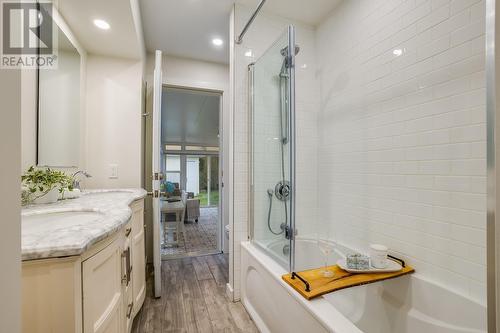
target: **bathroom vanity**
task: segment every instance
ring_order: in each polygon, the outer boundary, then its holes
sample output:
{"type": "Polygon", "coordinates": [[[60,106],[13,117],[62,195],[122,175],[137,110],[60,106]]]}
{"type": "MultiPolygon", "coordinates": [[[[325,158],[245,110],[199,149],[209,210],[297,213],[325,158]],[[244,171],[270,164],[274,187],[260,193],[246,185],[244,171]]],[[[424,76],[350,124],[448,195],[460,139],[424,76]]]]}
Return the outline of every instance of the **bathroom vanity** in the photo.
{"type": "Polygon", "coordinates": [[[134,316],[138,313],[144,301],[146,291],[144,221],[144,198],[147,192],[141,190],[105,190],[88,192],[76,199],[60,201],[55,204],[31,206],[22,211],[22,316],[23,332],[29,333],[44,332],[64,333],[73,332],[106,332],[113,333],[130,332],[134,316]]]}

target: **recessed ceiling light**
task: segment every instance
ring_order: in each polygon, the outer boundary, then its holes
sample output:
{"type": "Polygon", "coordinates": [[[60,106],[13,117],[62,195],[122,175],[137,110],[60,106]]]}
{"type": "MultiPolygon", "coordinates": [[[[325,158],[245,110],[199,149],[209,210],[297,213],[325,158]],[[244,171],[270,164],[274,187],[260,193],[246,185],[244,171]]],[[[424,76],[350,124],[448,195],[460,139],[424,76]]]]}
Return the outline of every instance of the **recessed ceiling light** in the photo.
{"type": "Polygon", "coordinates": [[[252,57],[253,55],[252,50],[248,50],[243,54],[247,57],[252,57]]]}
{"type": "Polygon", "coordinates": [[[94,25],[103,30],[107,30],[111,28],[110,27],[109,23],[101,19],[96,19],[93,21],[94,25]]]}
{"type": "Polygon", "coordinates": [[[403,53],[403,49],[394,49],[393,52],[393,54],[397,57],[402,55],[403,53]]]}
{"type": "Polygon", "coordinates": [[[223,40],[219,38],[214,38],[213,40],[212,38],[212,42],[215,46],[219,46],[223,45],[223,40]]]}

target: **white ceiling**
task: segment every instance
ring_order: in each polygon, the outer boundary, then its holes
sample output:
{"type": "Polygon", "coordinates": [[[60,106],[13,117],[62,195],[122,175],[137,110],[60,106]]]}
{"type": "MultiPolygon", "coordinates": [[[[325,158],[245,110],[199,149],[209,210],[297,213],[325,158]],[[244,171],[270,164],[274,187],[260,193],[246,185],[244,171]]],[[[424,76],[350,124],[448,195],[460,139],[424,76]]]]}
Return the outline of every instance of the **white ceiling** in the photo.
{"type": "MultiPolygon", "coordinates": [[[[232,6],[236,2],[255,9],[260,0],[134,0],[139,2],[147,51],[159,49],[171,55],[221,63],[228,63],[229,59],[228,43],[229,33],[229,17],[232,6]],[[222,38],[225,43],[220,47],[215,47],[210,41],[216,37],[222,38]]],[[[82,45],[88,53],[137,59],[141,58],[142,46],[137,34],[130,0],[58,0],[58,9],[82,45]],[[104,31],[94,26],[92,21],[97,18],[103,19],[110,23],[111,29],[104,31]]],[[[262,11],[268,12],[312,25],[318,24],[343,0],[267,0],[262,11]]]]}
{"type": "MultiPolygon", "coordinates": [[[[255,9],[260,0],[140,0],[140,5],[146,48],[150,52],[160,48],[165,54],[222,63],[229,63],[228,43],[229,33],[229,18],[232,6],[236,2],[255,9]],[[224,39],[224,45],[218,48],[212,45],[211,41],[215,36],[224,39]]],[[[325,17],[341,0],[267,0],[262,9],[263,12],[268,12],[312,25],[318,25],[325,17]]]]}
{"type": "Polygon", "coordinates": [[[162,93],[162,123],[161,130],[163,143],[187,143],[197,145],[219,146],[219,141],[218,135],[219,125],[220,95],[213,93],[189,90],[185,89],[165,88],[162,93]]]}
{"type": "Polygon", "coordinates": [[[233,2],[232,0],[141,0],[140,4],[146,47],[152,53],[155,49],[159,49],[170,55],[223,63],[227,63],[229,59],[228,43],[229,33],[229,17],[233,2]],[[222,38],[224,43],[220,48],[212,45],[211,40],[216,37],[222,38]]]}
{"type": "MultiPolygon", "coordinates": [[[[288,18],[314,26],[318,25],[342,0],[267,0],[262,10],[284,17],[288,18]]],[[[240,3],[252,8],[257,6],[260,0],[237,0],[236,2],[240,3]]]]}
{"type": "Polygon", "coordinates": [[[135,28],[130,0],[58,0],[58,7],[59,11],[81,44],[88,53],[126,58],[141,59],[141,48],[135,28]],[[109,30],[102,30],[98,28],[93,24],[93,20],[98,18],[103,19],[109,23],[111,27],[109,30]]]}

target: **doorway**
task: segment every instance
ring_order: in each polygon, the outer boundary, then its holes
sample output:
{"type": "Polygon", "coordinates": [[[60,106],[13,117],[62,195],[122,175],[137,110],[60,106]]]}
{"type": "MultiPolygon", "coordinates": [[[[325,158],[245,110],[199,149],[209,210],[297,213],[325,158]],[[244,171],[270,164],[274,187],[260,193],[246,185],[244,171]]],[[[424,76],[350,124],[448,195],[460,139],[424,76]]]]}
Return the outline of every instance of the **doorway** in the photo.
{"type": "Polygon", "coordinates": [[[222,155],[220,126],[221,122],[222,92],[164,85],[162,90],[161,117],[161,140],[162,144],[160,161],[164,180],[162,185],[167,195],[162,205],[161,224],[161,256],[162,260],[221,253],[223,232],[221,215],[222,201],[220,180],[222,155]],[[172,208],[176,205],[184,206],[184,211],[176,214],[172,208]]]}

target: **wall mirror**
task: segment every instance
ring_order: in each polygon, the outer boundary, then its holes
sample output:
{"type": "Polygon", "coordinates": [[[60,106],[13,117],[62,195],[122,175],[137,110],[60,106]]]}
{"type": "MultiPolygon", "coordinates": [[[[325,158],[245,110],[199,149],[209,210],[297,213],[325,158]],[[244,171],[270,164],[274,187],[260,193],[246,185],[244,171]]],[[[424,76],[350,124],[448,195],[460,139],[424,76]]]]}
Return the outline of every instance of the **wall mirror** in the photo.
{"type": "Polygon", "coordinates": [[[37,82],[38,99],[37,114],[38,119],[37,134],[37,165],[53,167],[75,167],[79,166],[80,148],[80,113],[81,109],[80,80],[81,55],[62,30],[58,28],[58,66],[54,69],[38,69],[37,82]]]}

